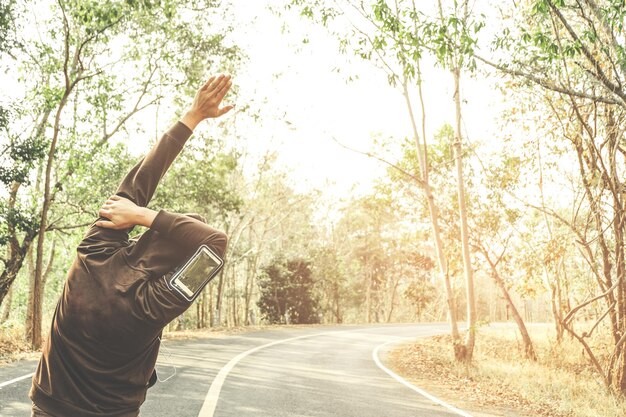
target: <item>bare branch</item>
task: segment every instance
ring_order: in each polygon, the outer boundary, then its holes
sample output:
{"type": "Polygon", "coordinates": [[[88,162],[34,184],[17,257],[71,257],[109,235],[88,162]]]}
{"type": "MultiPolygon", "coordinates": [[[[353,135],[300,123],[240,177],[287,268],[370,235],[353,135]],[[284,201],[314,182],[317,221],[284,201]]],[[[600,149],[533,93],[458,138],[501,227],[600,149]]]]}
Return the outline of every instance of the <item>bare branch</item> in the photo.
{"type": "Polygon", "coordinates": [[[578,36],[567,20],[560,11],[558,7],[557,8],[551,0],[546,0],[569,34],[574,41],[578,42],[581,46],[582,53],[593,67],[595,71],[593,74],[604,86],[614,94],[621,98],[621,103],[615,103],[623,107],[626,103],[626,94],[616,85],[609,79],[602,69],[600,64],[578,36]]]}
{"type": "Polygon", "coordinates": [[[545,79],[542,79],[532,74],[524,72],[525,71],[511,69],[499,64],[490,61],[478,55],[473,55],[476,59],[498,70],[507,74],[525,78],[549,90],[570,96],[592,100],[592,101],[623,106],[625,104],[620,101],[602,96],[597,96],[577,91],[572,91],[565,87],[557,85],[550,81],[545,79]]]}
{"type": "Polygon", "coordinates": [[[350,147],[342,143],[333,136],[332,138],[336,143],[344,148],[349,150],[369,157],[377,160],[393,168],[404,175],[414,180],[420,187],[424,187],[424,182],[419,178],[409,173],[403,169],[393,163],[386,160],[372,153],[365,151],[361,151],[350,147]]]}
{"type": "Polygon", "coordinates": [[[572,309],[566,316],[563,320],[563,324],[566,324],[572,319],[573,315],[581,309],[594,302],[598,300],[608,296],[612,291],[616,289],[621,282],[618,280],[606,291],[600,295],[593,298],[580,304],[572,309]]]}

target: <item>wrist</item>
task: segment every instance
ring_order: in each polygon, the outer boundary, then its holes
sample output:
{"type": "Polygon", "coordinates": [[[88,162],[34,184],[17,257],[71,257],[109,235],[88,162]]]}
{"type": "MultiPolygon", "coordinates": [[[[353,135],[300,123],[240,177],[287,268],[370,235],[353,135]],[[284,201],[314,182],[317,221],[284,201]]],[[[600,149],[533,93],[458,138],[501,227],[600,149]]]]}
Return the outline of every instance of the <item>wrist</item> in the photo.
{"type": "Polygon", "coordinates": [[[135,216],[135,224],[139,225],[150,228],[153,222],[153,221],[157,214],[157,212],[146,207],[139,207],[135,216]]]}
{"type": "Polygon", "coordinates": [[[205,118],[200,115],[192,110],[189,111],[183,116],[180,121],[184,124],[192,131],[196,128],[195,127],[205,118]]]}

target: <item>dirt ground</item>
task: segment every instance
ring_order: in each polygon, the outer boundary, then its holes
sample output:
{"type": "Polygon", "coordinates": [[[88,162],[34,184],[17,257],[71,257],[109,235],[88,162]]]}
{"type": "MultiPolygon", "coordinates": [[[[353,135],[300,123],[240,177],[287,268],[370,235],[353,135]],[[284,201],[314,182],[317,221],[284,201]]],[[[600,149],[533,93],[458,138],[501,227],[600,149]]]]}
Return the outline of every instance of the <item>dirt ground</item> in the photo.
{"type": "Polygon", "coordinates": [[[490,417],[494,416],[515,417],[569,417],[563,414],[558,414],[551,411],[544,405],[530,403],[519,395],[495,384],[488,384],[484,382],[478,382],[471,377],[471,370],[461,368],[447,358],[451,344],[448,336],[437,336],[409,344],[401,345],[389,352],[388,361],[388,367],[393,371],[415,385],[456,407],[463,409],[476,417],[490,417]]]}

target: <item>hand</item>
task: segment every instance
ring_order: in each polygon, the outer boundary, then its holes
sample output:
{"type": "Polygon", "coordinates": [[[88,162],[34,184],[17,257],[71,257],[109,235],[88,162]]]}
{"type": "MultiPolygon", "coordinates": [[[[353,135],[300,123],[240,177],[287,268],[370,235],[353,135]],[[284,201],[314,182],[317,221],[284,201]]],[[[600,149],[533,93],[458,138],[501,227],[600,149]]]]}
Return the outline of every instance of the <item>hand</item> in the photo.
{"type": "Polygon", "coordinates": [[[129,229],[138,224],[140,224],[139,220],[141,216],[140,212],[142,208],[138,206],[130,200],[117,195],[113,195],[105,202],[98,212],[99,216],[109,219],[109,221],[97,221],[96,226],[118,230],[123,229],[129,229]]]}
{"type": "Polygon", "coordinates": [[[221,116],[233,109],[233,106],[220,107],[222,100],[232,85],[232,83],[230,75],[211,76],[206,83],[199,89],[190,108],[181,121],[185,124],[192,130],[203,120],[209,118],[216,118],[221,116]]]}

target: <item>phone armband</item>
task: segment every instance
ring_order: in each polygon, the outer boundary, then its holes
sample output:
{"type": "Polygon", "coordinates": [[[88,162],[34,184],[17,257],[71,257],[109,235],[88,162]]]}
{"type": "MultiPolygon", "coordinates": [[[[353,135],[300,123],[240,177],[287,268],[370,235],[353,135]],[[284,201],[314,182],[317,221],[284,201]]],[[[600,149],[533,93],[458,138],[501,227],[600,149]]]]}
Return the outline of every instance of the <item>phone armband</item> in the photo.
{"type": "Polygon", "coordinates": [[[199,295],[202,290],[220,271],[224,263],[222,259],[212,250],[206,245],[201,245],[191,258],[177,271],[176,271],[168,281],[169,286],[174,290],[181,294],[186,300],[192,301],[199,295]]]}

